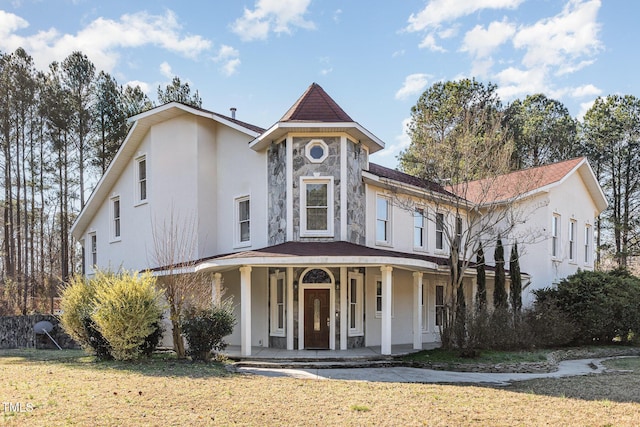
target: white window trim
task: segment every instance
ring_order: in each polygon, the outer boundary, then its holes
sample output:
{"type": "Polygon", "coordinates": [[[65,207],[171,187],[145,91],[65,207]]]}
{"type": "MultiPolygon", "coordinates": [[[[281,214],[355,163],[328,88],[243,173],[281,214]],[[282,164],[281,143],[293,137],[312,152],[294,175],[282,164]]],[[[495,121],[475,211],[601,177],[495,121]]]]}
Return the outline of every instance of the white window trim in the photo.
{"type": "Polygon", "coordinates": [[[90,255],[89,253],[91,263],[90,264],[91,269],[94,270],[97,264],[97,257],[98,253],[97,248],[97,235],[95,231],[93,232],[88,233],[90,246],[90,255]]]}
{"type": "Polygon", "coordinates": [[[376,245],[383,246],[392,246],[392,231],[393,217],[392,213],[393,211],[390,197],[382,193],[376,194],[375,211],[375,239],[376,245]],[[378,234],[378,199],[384,199],[387,203],[386,235],[386,240],[380,240],[378,234]]]}
{"type": "Polygon", "coordinates": [[[592,250],[592,243],[593,237],[591,224],[585,224],[584,235],[584,246],[583,261],[585,265],[591,265],[592,257],[593,257],[592,250]]]}
{"type": "Polygon", "coordinates": [[[428,222],[426,213],[426,208],[420,208],[414,210],[413,215],[413,240],[414,250],[419,251],[428,251],[428,222]],[[422,232],[421,230],[422,245],[416,245],[415,237],[416,235],[416,228],[415,224],[416,218],[422,216],[422,232]]]}
{"type": "Polygon", "coordinates": [[[135,205],[133,206],[139,206],[148,203],[149,193],[149,170],[147,158],[146,153],[142,154],[135,158],[135,162],[134,173],[135,179],[134,183],[135,205]],[[145,161],[145,188],[146,196],[143,200],[141,193],[140,188],[140,171],[139,167],[141,161],[145,161]]]}
{"type": "Polygon", "coordinates": [[[561,233],[561,215],[554,213],[552,217],[551,232],[551,253],[552,259],[559,260],[561,257],[560,253],[561,245],[560,239],[561,233]]]}
{"type": "Polygon", "coordinates": [[[443,253],[447,251],[446,227],[447,225],[447,215],[443,212],[436,212],[434,218],[435,231],[434,234],[434,248],[437,253],[443,253]],[[440,232],[442,235],[442,244],[439,248],[437,244],[438,238],[438,218],[441,214],[442,218],[442,229],[440,232]]]}
{"type": "Polygon", "coordinates": [[[421,331],[424,333],[429,331],[429,284],[427,280],[423,280],[422,287],[422,301],[420,302],[421,306],[420,309],[422,313],[422,320],[421,331]]]}
{"type": "Polygon", "coordinates": [[[300,178],[300,237],[334,237],[334,176],[316,176],[312,177],[306,176],[300,178]],[[306,230],[307,218],[306,187],[307,184],[327,184],[327,230],[306,230]]]}
{"type": "Polygon", "coordinates": [[[285,272],[276,270],[276,273],[270,275],[270,336],[286,337],[286,325],[287,321],[286,319],[287,285],[285,272]],[[278,280],[282,280],[282,293],[283,291],[282,300],[282,306],[280,307],[277,303],[277,284],[278,280]],[[280,308],[282,311],[282,317],[283,321],[282,328],[279,328],[277,321],[280,308]]]}
{"type": "Polygon", "coordinates": [[[569,222],[568,233],[568,244],[569,258],[569,262],[573,263],[577,263],[577,236],[576,232],[577,228],[577,221],[571,218],[569,222]]]}
{"type": "Polygon", "coordinates": [[[364,295],[364,277],[362,273],[349,271],[348,274],[347,303],[347,314],[348,336],[360,336],[364,335],[363,319],[364,307],[363,301],[364,295]],[[351,307],[352,303],[351,298],[351,294],[352,280],[354,280],[356,288],[355,319],[355,327],[351,328],[351,307]]]}
{"type": "Polygon", "coordinates": [[[234,248],[248,247],[251,246],[251,226],[252,218],[251,199],[250,195],[245,195],[238,197],[234,198],[234,248]],[[240,209],[240,203],[245,201],[249,201],[249,241],[241,241],[240,209]]]}
{"type": "Polygon", "coordinates": [[[122,237],[122,204],[121,200],[120,195],[114,195],[109,199],[110,221],[110,242],[117,242],[121,241],[122,237]],[[118,230],[120,234],[116,235],[116,226],[115,207],[114,205],[117,200],[119,204],[119,212],[118,221],[119,225],[118,230]]]}
{"type": "Polygon", "coordinates": [[[444,321],[444,317],[446,314],[445,310],[446,304],[445,285],[439,282],[434,288],[434,327],[438,327],[443,326],[442,324],[444,321]],[[437,290],[438,286],[442,288],[443,303],[440,305],[437,304],[437,290]],[[441,324],[438,324],[437,318],[438,316],[438,307],[442,307],[442,314],[443,318],[442,319],[441,324]]]}
{"type": "Polygon", "coordinates": [[[328,157],[329,151],[328,145],[324,141],[320,139],[313,139],[305,145],[305,155],[308,160],[312,163],[322,163],[328,157]],[[320,158],[316,159],[312,157],[311,152],[312,148],[317,147],[315,146],[319,146],[323,148],[323,154],[320,158]]]}
{"type": "MultiPolygon", "coordinates": [[[[382,297],[382,295],[378,293],[378,283],[382,284],[382,276],[375,276],[374,280],[375,286],[375,318],[382,318],[382,311],[377,309],[378,305],[378,299],[382,297]]],[[[394,302],[394,287],[392,287],[391,298],[391,317],[393,318],[395,317],[394,302]]]]}

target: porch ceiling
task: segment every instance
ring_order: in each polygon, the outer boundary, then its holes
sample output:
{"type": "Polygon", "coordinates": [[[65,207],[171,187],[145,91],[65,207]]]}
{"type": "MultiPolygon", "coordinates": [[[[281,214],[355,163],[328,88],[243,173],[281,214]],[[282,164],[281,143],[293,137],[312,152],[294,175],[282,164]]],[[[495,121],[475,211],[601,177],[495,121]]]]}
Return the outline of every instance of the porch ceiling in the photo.
{"type": "Polygon", "coordinates": [[[417,271],[448,271],[447,259],[432,256],[386,250],[368,247],[347,242],[289,242],[260,249],[218,256],[201,260],[196,266],[196,271],[220,271],[245,265],[260,266],[308,266],[312,265],[335,266],[367,266],[390,265],[395,267],[417,271]]]}

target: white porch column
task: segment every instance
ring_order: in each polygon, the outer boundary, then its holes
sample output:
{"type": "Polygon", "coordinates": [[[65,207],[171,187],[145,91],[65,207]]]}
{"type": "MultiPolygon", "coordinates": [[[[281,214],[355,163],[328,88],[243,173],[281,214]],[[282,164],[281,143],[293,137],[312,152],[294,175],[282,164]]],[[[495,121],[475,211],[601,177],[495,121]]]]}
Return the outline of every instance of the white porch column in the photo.
{"type": "Polygon", "coordinates": [[[347,292],[349,287],[347,269],[346,267],[340,267],[340,350],[347,350],[347,326],[348,318],[347,313],[348,309],[347,304],[347,292]]]}
{"type": "Polygon", "coordinates": [[[286,277],[287,289],[286,293],[287,297],[286,318],[286,342],[287,350],[294,350],[294,318],[293,313],[294,309],[293,304],[294,304],[293,291],[293,267],[286,267],[286,277]]]}
{"type": "Polygon", "coordinates": [[[221,302],[221,296],[222,277],[221,273],[216,273],[213,275],[212,292],[212,302],[213,306],[220,306],[221,302]]]}
{"type": "Polygon", "coordinates": [[[241,303],[241,318],[240,322],[241,332],[241,356],[251,356],[251,276],[252,266],[243,266],[238,270],[240,271],[241,303]]]}
{"type": "Polygon", "coordinates": [[[423,272],[413,272],[413,298],[414,302],[413,307],[413,349],[422,349],[422,321],[423,281],[423,272]]]}
{"type": "Polygon", "coordinates": [[[381,279],[382,283],[382,302],[381,325],[381,355],[391,355],[391,345],[392,339],[391,334],[392,318],[391,320],[392,306],[392,275],[393,267],[389,266],[382,266],[381,271],[382,275],[381,279]]]}

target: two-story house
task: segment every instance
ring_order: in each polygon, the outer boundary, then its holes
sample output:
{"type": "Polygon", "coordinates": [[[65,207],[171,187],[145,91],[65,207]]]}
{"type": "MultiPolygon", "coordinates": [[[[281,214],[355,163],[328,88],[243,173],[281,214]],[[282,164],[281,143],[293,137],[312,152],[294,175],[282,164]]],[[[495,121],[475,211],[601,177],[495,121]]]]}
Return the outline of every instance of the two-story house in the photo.
{"type": "MultiPolygon", "coordinates": [[[[96,268],[140,270],[164,267],[152,262],[154,225],[175,218],[188,218],[197,226],[193,269],[211,273],[214,294],[223,287],[234,300],[238,325],[227,342],[240,346],[242,355],[250,355],[253,346],[287,349],[346,349],[380,345],[382,354],[390,354],[392,344],[412,344],[416,350],[428,342],[438,342],[449,278],[448,251],[445,227],[461,227],[447,211],[447,201],[456,195],[439,185],[369,162],[370,155],[384,149],[384,142],[354,120],[318,85],[313,83],[273,127],[263,129],[226,116],[176,103],[169,103],[133,117],[133,128],[71,229],[74,237],[83,244],[86,274],[91,275],[96,268]],[[399,196],[420,201],[425,206],[434,201],[434,215],[397,203],[399,196]]],[[[527,247],[521,264],[536,287],[550,286],[551,282],[580,268],[593,268],[593,220],[607,204],[585,159],[575,159],[563,167],[553,166],[548,169],[562,175],[531,193],[524,202],[542,196],[548,203],[530,220],[546,237],[527,247]]],[[[470,269],[464,279],[472,297],[476,274],[470,269]]]]}

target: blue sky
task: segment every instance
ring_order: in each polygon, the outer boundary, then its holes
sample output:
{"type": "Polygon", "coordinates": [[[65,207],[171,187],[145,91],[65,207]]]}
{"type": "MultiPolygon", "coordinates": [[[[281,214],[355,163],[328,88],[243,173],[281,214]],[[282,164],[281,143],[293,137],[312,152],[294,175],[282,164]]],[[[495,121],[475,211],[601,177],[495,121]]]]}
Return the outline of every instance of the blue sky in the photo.
{"type": "Polygon", "coordinates": [[[409,141],[402,130],[419,95],[434,82],[469,77],[497,84],[504,103],[539,92],[564,103],[573,116],[580,118],[598,95],[625,94],[640,96],[638,43],[640,39],[640,3],[636,0],[412,0],[394,2],[375,0],[269,0],[189,2],[174,0],[137,1],[39,0],[0,0],[0,52],[9,53],[22,46],[33,56],[39,69],[45,69],[52,60],[62,60],[75,49],[86,53],[99,69],[109,72],[122,84],[139,83],[155,101],[157,85],[166,85],[175,74],[199,91],[206,109],[229,115],[229,107],[237,107],[237,118],[266,128],[274,124],[313,81],[319,83],[354,119],[384,141],[388,148],[371,160],[395,168],[397,154],[409,141]]]}

